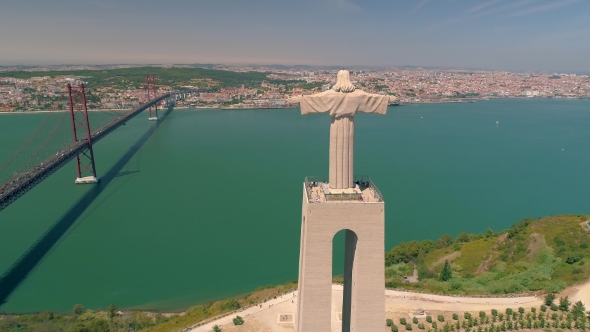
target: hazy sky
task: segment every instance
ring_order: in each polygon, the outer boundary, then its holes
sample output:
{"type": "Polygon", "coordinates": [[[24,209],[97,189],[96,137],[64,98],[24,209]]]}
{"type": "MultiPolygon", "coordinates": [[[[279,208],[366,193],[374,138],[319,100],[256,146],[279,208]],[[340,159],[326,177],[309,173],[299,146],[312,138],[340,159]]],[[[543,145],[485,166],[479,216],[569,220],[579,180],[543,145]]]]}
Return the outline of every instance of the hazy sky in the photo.
{"type": "Polygon", "coordinates": [[[0,65],[37,64],[170,63],[184,63],[354,65],[411,65],[464,67],[511,70],[590,72],[590,0],[288,0],[46,0],[0,0],[0,65]]]}

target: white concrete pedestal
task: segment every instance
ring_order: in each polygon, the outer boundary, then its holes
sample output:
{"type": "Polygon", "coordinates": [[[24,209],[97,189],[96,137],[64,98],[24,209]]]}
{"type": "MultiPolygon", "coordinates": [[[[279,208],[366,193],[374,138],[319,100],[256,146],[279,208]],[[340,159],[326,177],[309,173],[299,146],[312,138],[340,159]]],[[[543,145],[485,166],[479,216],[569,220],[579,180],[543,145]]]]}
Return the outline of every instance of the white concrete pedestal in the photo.
{"type": "Polygon", "coordinates": [[[296,318],[296,332],[331,331],[332,268],[332,249],[334,236],[341,230],[346,230],[345,243],[344,295],[342,306],[342,332],[368,332],[383,331],[385,318],[384,233],[384,202],[368,202],[350,201],[310,203],[304,184],[299,274],[298,303],[296,318]]]}
{"type": "Polygon", "coordinates": [[[87,177],[77,178],[75,181],[76,184],[83,184],[96,183],[100,182],[100,177],[88,176],[87,177]]]}

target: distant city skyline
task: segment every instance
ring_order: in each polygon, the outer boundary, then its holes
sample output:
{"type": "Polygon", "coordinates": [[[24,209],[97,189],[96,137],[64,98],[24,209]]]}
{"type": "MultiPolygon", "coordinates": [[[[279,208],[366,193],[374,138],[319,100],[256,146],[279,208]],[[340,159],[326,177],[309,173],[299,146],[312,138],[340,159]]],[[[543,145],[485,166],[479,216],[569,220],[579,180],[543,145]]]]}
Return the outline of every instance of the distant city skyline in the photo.
{"type": "Polygon", "coordinates": [[[269,65],[274,64],[324,66],[409,66],[465,68],[492,70],[590,73],[590,42],[590,0],[421,0],[411,1],[309,0],[291,1],[269,0],[230,0],[205,2],[180,0],[159,1],[65,0],[44,1],[36,0],[3,0],[0,13],[0,65],[107,64],[119,63],[140,64],[210,63],[234,65],[269,65]]]}

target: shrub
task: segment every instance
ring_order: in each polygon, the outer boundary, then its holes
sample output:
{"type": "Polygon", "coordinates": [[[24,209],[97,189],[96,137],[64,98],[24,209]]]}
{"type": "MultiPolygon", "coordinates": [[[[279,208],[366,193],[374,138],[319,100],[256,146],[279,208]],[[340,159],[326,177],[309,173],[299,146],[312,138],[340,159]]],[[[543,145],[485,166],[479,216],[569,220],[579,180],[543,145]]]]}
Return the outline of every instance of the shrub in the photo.
{"type": "Polygon", "coordinates": [[[241,318],[243,317],[237,316],[233,319],[234,326],[235,325],[243,325],[244,323],[243,319],[241,318]]]}
{"type": "Polygon", "coordinates": [[[540,309],[542,312],[546,312],[547,308],[545,305],[541,305],[540,308],[540,309]]]}
{"type": "Polygon", "coordinates": [[[572,274],[580,274],[584,271],[580,268],[574,268],[572,272],[572,274]]]}
{"type": "Polygon", "coordinates": [[[558,306],[555,304],[551,304],[551,307],[550,307],[552,311],[556,311],[558,310],[558,306]]]}
{"type": "Polygon", "coordinates": [[[439,322],[444,322],[445,320],[444,316],[442,315],[438,315],[437,319],[438,319],[439,322]]]}
{"type": "Polygon", "coordinates": [[[391,327],[391,331],[394,332],[398,332],[398,328],[394,323],[391,327]]]}
{"type": "Polygon", "coordinates": [[[470,320],[472,317],[470,313],[466,312],[464,314],[464,318],[468,320],[470,320]]]}
{"type": "Polygon", "coordinates": [[[226,311],[231,311],[239,309],[241,306],[239,302],[235,299],[229,299],[231,300],[224,301],[221,305],[221,310],[226,311]]]}
{"type": "Polygon", "coordinates": [[[482,318],[486,317],[486,313],[484,311],[480,311],[479,313],[479,317],[482,318]]]}
{"type": "Polygon", "coordinates": [[[437,322],[432,322],[432,327],[435,329],[437,329],[437,322]]]}
{"type": "Polygon", "coordinates": [[[520,314],[524,314],[525,310],[523,307],[519,307],[518,310],[518,311],[520,314]]]}
{"type": "Polygon", "coordinates": [[[452,319],[454,320],[458,320],[459,318],[457,313],[453,313],[452,315],[452,319]]]}
{"type": "Polygon", "coordinates": [[[213,329],[214,332],[220,332],[221,330],[219,326],[218,325],[214,325],[212,329],[213,329]]]}
{"type": "Polygon", "coordinates": [[[577,255],[572,255],[574,256],[570,256],[566,259],[566,263],[569,264],[573,264],[581,260],[582,258],[581,256],[577,255]]]}
{"type": "Polygon", "coordinates": [[[426,316],[426,320],[428,323],[432,323],[432,317],[430,316],[426,316]]]}
{"type": "Polygon", "coordinates": [[[407,324],[406,319],[407,318],[400,318],[400,320],[399,320],[401,325],[405,325],[407,324]]]}
{"type": "Polygon", "coordinates": [[[421,324],[418,324],[418,328],[422,330],[426,329],[425,328],[424,324],[423,323],[419,323],[421,324]]]}
{"type": "Polygon", "coordinates": [[[413,317],[413,322],[414,324],[418,324],[418,318],[417,317],[413,317]]]}
{"type": "Polygon", "coordinates": [[[407,324],[406,323],[405,328],[407,331],[411,331],[412,329],[412,325],[411,324],[407,324]]]}
{"type": "Polygon", "coordinates": [[[494,316],[494,317],[498,315],[498,311],[496,309],[492,309],[491,314],[492,312],[492,316],[494,316]]]}
{"type": "Polygon", "coordinates": [[[108,315],[111,319],[117,315],[117,313],[116,313],[118,309],[114,304],[110,304],[107,308],[106,310],[108,315]]]}
{"type": "Polygon", "coordinates": [[[536,313],[536,308],[535,307],[531,307],[530,311],[533,313],[536,313]]]}
{"type": "Polygon", "coordinates": [[[505,310],[507,316],[508,316],[512,315],[513,311],[511,308],[506,308],[506,312],[505,310]]]}
{"type": "Polygon", "coordinates": [[[564,297],[566,298],[560,298],[559,301],[559,310],[564,311],[569,311],[569,306],[570,308],[571,303],[569,300],[568,296],[564,297]]]}
{"type": "Polygon", "coordinates": [[[555,299],[555,295],[552,293],[550,293],[546,295],[544,299],[545,300],[545,304],[547,305],[551,305],[555,299]]]}
{"type": "Polygon", "coordinates": [[[386,318],[386,325],[390,327],[393,325],[393,320],[388,318],[387,320],[386,318]]]}
{"type": "Polygon", "coordinates": [[[80,314],[84,313],[85,309],[84,308],[81,304],[75,304],[73,308],[73,313],[76,315],[80,315],[80,314]]]}

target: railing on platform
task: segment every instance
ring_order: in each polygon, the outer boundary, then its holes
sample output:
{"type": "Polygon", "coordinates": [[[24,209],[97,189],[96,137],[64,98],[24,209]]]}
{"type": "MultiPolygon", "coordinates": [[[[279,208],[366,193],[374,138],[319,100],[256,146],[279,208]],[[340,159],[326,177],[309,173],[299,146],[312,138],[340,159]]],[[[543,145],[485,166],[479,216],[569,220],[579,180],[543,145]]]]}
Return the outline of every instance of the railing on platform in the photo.
{"type": "MultiPolygon", "coordinates": [[[[362,201],[361,199],[362,193],[332,193],[328,187],[329,181],[327,176],[307,176],[305,179],[305,185],[308,201],[313,203],[312,196],[312,189],[318,186],[323,193],[325,201],[362,201]]],[[[358,186],[361,191],[364,191],[368,189],[374,201],[379,202],[383,202],[383,196],[377,187],[368,176],[362,175],[354,175],[354,184],[358,186]]]]}

